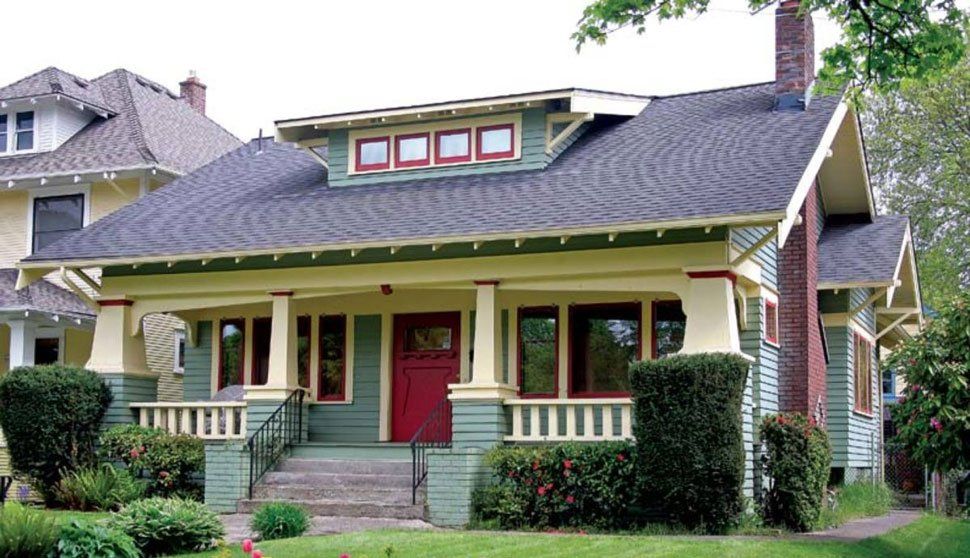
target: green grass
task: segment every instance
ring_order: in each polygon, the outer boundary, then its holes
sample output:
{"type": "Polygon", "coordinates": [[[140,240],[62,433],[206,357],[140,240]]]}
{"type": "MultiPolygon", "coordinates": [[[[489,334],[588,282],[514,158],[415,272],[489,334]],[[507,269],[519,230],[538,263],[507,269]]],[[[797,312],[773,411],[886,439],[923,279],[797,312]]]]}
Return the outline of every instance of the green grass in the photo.
{"type": "Polygon", "coordinates": [[[894,496],[891,490],[884,484],[880,483],[872,484],[860,482],[844,486],[838,488],[836,497],[837,505],[834,509],[824,508],[818,522],[818,527],[822,529],[841,525],[852,519],[884,515],[889,512],[894,502],[894,496]]]}
{"type": "MultiPolygon", "coordinates": [[[[882,557],[911,558],[926,556],[945,558],[970,556],[970,521],[956,521],[934,516],[925,516],[915,523],[882,536],[855,543],[828,542],[793,539],[727,538],[626,536],[519,534],[486,533],[451,531],[412,532],[402,531],[383,531],[320,537],[310,537],[273,541],[257,545],[270,557],[301,558],[336,558],[345,552],[353,558],[383,558],[387,547],[393,548],[392,557],[450,558],[460,556],[496,558],[517,557],[542,558],[559,556],[584,557],[656,557],[739,558],[773,556],[800,558],[859,558],[882,557]]],[[[244,557],[237,544],[230,553],[233,558],[244,557]]],[[[183,557],[217,556],[214,552],[183,557]]]]}
{"type": "Polygon", "coordinates": [[[111,514],[107,512],[83,512],[71,510],[49,509],[41,510],[47,515],[55,518],[60,525],[69,523],[72,519],[78,519],[90,521],[97,521],[107,517],[111,514]]]}

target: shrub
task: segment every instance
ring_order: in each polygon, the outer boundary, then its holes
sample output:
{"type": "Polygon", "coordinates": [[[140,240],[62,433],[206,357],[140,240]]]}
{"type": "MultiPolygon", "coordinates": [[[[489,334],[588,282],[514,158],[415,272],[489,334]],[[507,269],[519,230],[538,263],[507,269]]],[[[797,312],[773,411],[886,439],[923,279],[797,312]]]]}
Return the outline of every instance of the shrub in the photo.
{"type": "Polygon", "coordinates": [[[142,427],[135,425],[114,426],[101,436],[101,453],[108,458],[124,462],[135,476],[145,476],[149,481],[148,490],[150,494],[162,496],[178,496],[198,498],[199,490],[193,478],[198,473],[204,472],[205,464],[204,442],[198,438],[184,434],[172,435],[163,430],[142,427]]]}
{"type": "Polygon", "coordinates": [[[101,423],[112,397],[109,389],[96,373],[79,368],[63,366],[38,366],[15,369],[0,379],[0,423],[7,440],[11,464],[15,472],[28,476],[37,490],[49,501],[52,496],[52,490],[64,473],[95,462],[94,446],[101,423]]]}
{"type": "Polygon", "coordinates": [[[217,515],[208,509],[204,504],[191,500],[179,498],[162,498],[156,497],[133,502],[108,518],[108,525],[121,531],[133,538],[137,547],[147,556],[184,553],[206,550],[214,546],[224,535],[224,528],[217,515]]]}
{"type": "Polygon", "coordinates": [[[57,540],[59,529],[54,519],[47,516],[41,511],[31,509],[15,503],[7,503],[0,511],[0,556],[7,558],[33,558],[47,556],[54,548],[57,540]]]}
{"type": "Polygon", "coordinates": [[[766,416],[761,424],[760,435],[765,453],[764,468],[766,475],[771,481],[763,503],[763,515],[767,523],[799,531],[810,531],[817,523],[824,504],[824,495],[831,464],[831,449],[826,432],[801,414],[792,413],[766,416]]]}
{"type": "Polygon", "coordinates": [[[57,558],[139,558],[141,555],[132,538],[121,531],[92,522],[73,520],[68,524],[62,527],[57,545],[57,558]]]}
{"type": "Polygon", "coordinates": [[[257,509],[252,518],[251,523],[252,529],[259,534],[263,540],[267,540],[297,537],[305,533],[311,523],[308,512],[301,506],[285,503],[272,503],[264,505],[257,509]]]}
{"type": "Polygon", "coordinates": [[[562,444],[533,447],[500,447],[489,452],[485,458],[498,480],[495,485],[476,491],[473,503],[478,519],[485,521],[496,520],[503,528],[534,527],[593,526],[603,528],[617,528],[630,526],[635,518],[631,511],[636,502],[635,450],[631,442],[600,442],[592,444],[562,444]]]}
{"type": "Polygon", "coordinates": [[[670,516],[690,529],[701,528],[710,532],[720,532],[737,522],[743,509],[742,485],[744,476],[744,456],[742,434],[742,399],[749,365],[743,357],[730,354],[698,354],[677,356],[634,364],[631,368],[631,383],[635,410],[634,433],[637,440],[638,466],[645,500],[660,506],[670,516]]]}
{"type": "Polygon", "coordinates": [[[113,511],[130,502],[142,497],[145,490],[144,484],[133,479],[129,473],[104,463],[97,467],[86,468],[70,473],[61,479],[56,489],[56,497],[61,504],[70,509],[85,511],[113,511]]]}

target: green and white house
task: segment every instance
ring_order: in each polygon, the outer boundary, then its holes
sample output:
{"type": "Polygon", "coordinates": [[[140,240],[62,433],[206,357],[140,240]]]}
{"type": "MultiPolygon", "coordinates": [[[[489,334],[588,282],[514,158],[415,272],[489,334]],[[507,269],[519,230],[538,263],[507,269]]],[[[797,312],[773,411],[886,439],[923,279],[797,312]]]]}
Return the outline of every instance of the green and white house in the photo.
{"type": "Polygon", "coordinates": [[[746,355],[752,366],[744,409],[748,495],[759,496],[757,424],[761,416],[781,410],[805,412],[829,428],[838,475],[849,480],[880,474],[878,347],[890,347],[921,321],[918,281],[907,219],[875,212],[858,118],[840,96],[812,96],[811,25],[786,5],[779,9],[778,81],[675,96],[655,97],[572,88],[277,121],[275,137],[252,142],[19,262],[22,288],[54,269],[99,268],[98,311],[89,367],[105,375],[116,394],[109,422],[137,421],[206,439],[206,501],[220,511],[248,510],[263,500],[295,499],[319,514],[427,519],[442,526],[468,522],[471,490],[489,480],[481,455],[497,445],[620,439],[633,435],[628,362],[680,353],[727,352],[746,355]],[[187,324],[183,402],[157,402],[156,377],[145,364],[143,321],[157,314],[175,315],[187,324]]]}

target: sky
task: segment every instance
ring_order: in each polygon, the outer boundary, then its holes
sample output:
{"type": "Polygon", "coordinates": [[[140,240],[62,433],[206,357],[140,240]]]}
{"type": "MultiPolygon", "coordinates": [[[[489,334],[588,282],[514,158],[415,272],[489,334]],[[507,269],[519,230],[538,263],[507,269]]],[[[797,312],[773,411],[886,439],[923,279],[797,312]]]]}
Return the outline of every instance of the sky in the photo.
{"type": "MultiPolygon", "coordinates": [[[[121,66],[178,91],[178,85],[193,69],[207,86],[207,114],[242,139],[257,137],[260,127],[270,136],[274,120],[347,111],[574,86],[643,94],[668,94],[774,80],[774,13],[771,9],[749,16],[745,0],[713,0],[710,12],[699,17],[660,23],[650,21],[643,36],[626,29],[613,35],[605,46],[588,45],[578,54],[570,37],[588,0],[409,0],[329,1],[167,0],[163,2],[49,0],[4,3],[4,21],[32,22],[41,11],[54,15],[42,24],[5,26],[5,45],[27,45],[13,56],[0,58],[0,84],[6,84],[51,65],[89,79],[121,66]]],[[[816,52],[834,43],[840,34],[837,26],[816,14],[816,52]]]]}

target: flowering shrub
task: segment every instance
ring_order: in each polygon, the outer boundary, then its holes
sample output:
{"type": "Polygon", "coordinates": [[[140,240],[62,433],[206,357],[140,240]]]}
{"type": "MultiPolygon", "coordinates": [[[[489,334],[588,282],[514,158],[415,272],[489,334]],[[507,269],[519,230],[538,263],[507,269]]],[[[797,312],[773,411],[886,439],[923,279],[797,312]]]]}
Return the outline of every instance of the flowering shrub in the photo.
{"type": "Polygon", "coordinates": [[[565,444],[531,447],[501,447],[493,450],[485,457],[497,480],[494,485],[476,491],[472,504],[480,520],[496,520],[502,528],[539,527],[596,526],[602,528],[616,528],[628,526],[632,520],[631,508],[636,504],[635,449],[631,442],[601,442],[589,444],[565,444]]]}
{"type": "Polygon", "coordinates": [[[825,490],[831,464],[832,454],[827,434],[810,419],[800,413],[770,415],[761,422],[760,436],[765,451],[764,466],[766,477],[770,478],[770,487],[765,496],[762,511],[766,523],[787,527],[796,531],[808,531],[817,524],[823,507],[825,490]]]}
{"type": "Polygon", "coordinates": [[[148,490],[151,495],[166,496],[178,495],[199,498],[199,489],[193,477],[198,473],[204,472],[205,464],[204,444],[201,439],[182,434],[172,435],[163,430],[142,427],[135,425],[114,426],[101,436],[101,452],[105,457],[125,463],[134,475],[147,477],[148,481],[148,490]]]}

